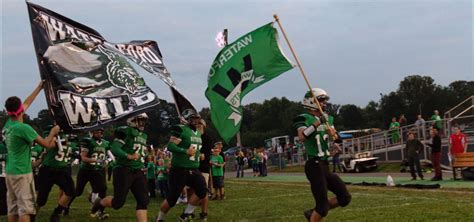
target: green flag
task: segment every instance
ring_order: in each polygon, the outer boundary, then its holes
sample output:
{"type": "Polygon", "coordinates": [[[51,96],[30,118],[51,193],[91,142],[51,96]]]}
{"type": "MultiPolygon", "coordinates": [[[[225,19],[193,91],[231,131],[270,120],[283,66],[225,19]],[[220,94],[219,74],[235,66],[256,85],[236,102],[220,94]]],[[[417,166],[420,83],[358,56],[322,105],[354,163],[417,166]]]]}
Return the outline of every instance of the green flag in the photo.
{"type": "Polygon", "coordinates": [[[211,120],[222,138],[228,143],[231,138],[239,131],[243,112],[241,104],[242,98],[252,90],[268,81],[293,68],[292,64],[283,54],[278,43],[277,30],[269,23],[241,37],[234,42],[223,48],[216,57],[211,67],[208,78],[208,87],[206,91],[206,96],[210,102],[211,116],[211,120]]]}

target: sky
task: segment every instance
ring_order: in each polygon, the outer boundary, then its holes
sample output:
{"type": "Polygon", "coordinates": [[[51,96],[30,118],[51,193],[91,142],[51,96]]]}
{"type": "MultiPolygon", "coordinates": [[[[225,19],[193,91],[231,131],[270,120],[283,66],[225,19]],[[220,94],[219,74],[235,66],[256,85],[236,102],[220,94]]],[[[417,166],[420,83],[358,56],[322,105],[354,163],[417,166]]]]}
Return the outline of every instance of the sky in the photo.
{"type": "MultiPolygon", "coordinates": [[[[103,0],[99,1],[84,0],[78,1],[63,0],[59,1],[35,0],[33,2],[95,29],[110,42],[121,42],[150,39],[158,42],[165,64],[179,88],[199,110],[210,105],[204,95],[207,84],[207,75],[212,62],[219,51],[215,41],[216,34],[224,28],[229,29],[229,42],[273,20],[273,14],[277,14],[307,74],[312,86],[325,89],[330,95],[332,104],[355,104],[362,107],[372,100],[378,101],[381,93],[385,94],[397,89],[400,81],[405,77],[413,74],[431,76],[436,84],[445,85],[457,80],[474,80],[473,67],[473,8],[471,0],[420,0],[411,1],[385,0],[375,1],[365,0],[307,1],[297,0],[251,1],[247,0],[235,1],[220,0],[184,1],[103,0]]],[[[25,2],[18,0],[1,0],[1,52],[0,99],[2,107],[6,98],[14,95],[25,99],[40,80],[31,34],[29,19],[25,2]]],[[[273,97],[285,97],[294,101],[300,101],[308,89],[299,71],[295,68],[254,90],[243,99],[243,104],[262,102],[273,97]]],[[[143,74],[147,83],[160,98],[171,101],[170,90],[155,76],[143,74]]],[[[38,111],[47,107],[45,98],[42,92],[27,113],[35,117],[38,111]]],[[[281,46],[289,59],[295,62],[282,36],[280,31],[281,46]]]]}

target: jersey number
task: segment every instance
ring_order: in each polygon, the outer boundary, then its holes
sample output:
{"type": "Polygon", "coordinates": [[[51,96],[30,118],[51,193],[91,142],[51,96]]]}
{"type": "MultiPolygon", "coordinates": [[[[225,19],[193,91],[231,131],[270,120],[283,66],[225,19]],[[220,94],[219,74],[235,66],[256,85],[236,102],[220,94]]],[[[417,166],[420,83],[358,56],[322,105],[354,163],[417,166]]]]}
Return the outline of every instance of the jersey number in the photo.
{"type": "Polygon", "coordinates": [[[141,144],[134,144],[133,147],[134,153],[136,153],[140,155],[140,161],[144,163],[144,155],[145,157],[144,148],[146,147],[141,144]]]}
{"type": "MultiPolygon", "coordinates": [[[[316,134],[315,138],[316,138],[318,150],[318,154],[316,155],[321,156],[325,156],[325,154],[323,150],[322,151],[321,138],[320,134],[316,134]]],[[[328,134],[324,134],[322,139],[327,143],[325,144],[327,144],[329,136],[328,134]]]]}
{"type": "Polygon", "coordinates": [[[66,146],[59,146],[58,149],[57,154],[55,156],[55,160],[59,161],[60,162],[65,162],[69,161],[70,157],[69,159],[70,148],[66,146]]]}
{"type": "MultiPolygon", "coordinates": [[[[93,153],[91,156],[91,158],[96,159],[105,160],[105,154],[103,153],[93,153]]],[[[95,162],[93,162],[89,164],[93,165],[97,165],[97,163],[95,162]]]]}

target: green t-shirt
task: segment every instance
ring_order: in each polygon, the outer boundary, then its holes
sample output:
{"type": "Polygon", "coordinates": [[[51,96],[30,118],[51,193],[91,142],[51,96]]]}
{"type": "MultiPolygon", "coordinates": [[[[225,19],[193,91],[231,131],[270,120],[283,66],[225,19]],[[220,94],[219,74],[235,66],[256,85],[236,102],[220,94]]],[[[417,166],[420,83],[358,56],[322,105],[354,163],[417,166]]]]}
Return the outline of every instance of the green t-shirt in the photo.
{"type": "Polygon", "coordinates": [[[253,152],[253,157],[252,155],[251,162],[252,164],[256,164],[257,163],[259,158],[260,158],[258,154],[259,153],[253,152]]]}
{"type": "MultiPolygon", "coordinates": [[[[328,130],[326,124],[320,124],[317,128],[312,134],[308,136],[304,142],[304,145],[309,158],[319,157],[323,159],[327,159],[330,155],[329,148],[329,136],[327,133],[328,130]]],[[[297,116],[294,120],[294,126],[297,130],[302,127],[309,127],[315,123],[316,121],[320,121],[319,118],[307,113],[297,116]]],[[[333,127],[333,119],[332,115],[327,117],[330,126],[333,127]]]]}
{"type": "Polygon", "coordinates": [[[31,146],[32,142],[36,139],[38,135],[36,131],[30,126],[21,122],[17,121],[12,121],[10,117],[5,124],[4,129],[4,133],[6,142],[6,146],[8,151],[8,155],[6,163],[6,173],[12,175],[18,175],[32,173],[31,154],[31,146]]]}
{"type": "Polygon", "coordinates": [[[442,121],[440,116],[438,115],[432,115],[431,120],[434,121],[435,121],[435,126],[439,129],[441,129],[442,125],[442,121]]]}
{"type": "MultiPolygon", "coordinates": [[[[218,166],[212,165],[212,176],[216,177],[219,176],[224,176],[223,166],[218,166]]],[[[224,162],[224,160],[222,156],[218,155],[212,155],[210,158],[210,163],[223,164],[224,162]]]]}
{"type": "Polygon", "coordinates": [[[56,147],[52,149],[47,149],[47,152],[44,159],[42,163],[42,165],[52,168],[60,169],[64,169],[70,166],[72,159],[73,154],[78,150],[78,146],[76,142],[72,141],[71,141],[65,136],[61,136],[60,139],[60,144],[57,140],[56,145],[56,147]]]}
{"type": "Polygon", "coordinates": [[[157,165],[156,168],[157,176],[157,180],[160,181],[168,180],[168,169],[166,165],[165,164],[162,166],[157,165]]]}
{"type": "MultiPolygon", "coordinates": [[[[41,145],[37,144],[35,144],[35,145],[31,147],[31,162],[36,161],[40,158],[41,154],[44,150],[44,149],[41,145]]],[[[33,169],[33,170],[35,174],[38,174],[39,172],[39,166],[38,166],[33,169]]]]}
{"type": "Polygon", "coordinates": [[[147,179],[155,179],[155,164],[151,161],[147,163],[147,179]]]}
{"type": "Polygon", "coordinates": [[[144,162],[145,152],[147,144],[147,134],[136,129],[128,126],[123,126],[116,129],[115,133],[115,137],[116,137],[110,146],[113,154],[116,158],[116,163],[115,167],[126,167],[130,169],[136,170],[144,168],[144,162]],[[127,157],[128,154],[133,154],[135,153],[139,154],[140,158],[136,160],[128,160],[127,157]]]}
{"type": "Polygon", "coordinates": [[[397,130],[400,126],[399,122],[391,122],[389,127],[392,131],[390,132],[393,134],[398,134],[399,131],[397,130]]]}
{"type": "Polygon", "coordinates": [[[93,138],[89,137],[88,137],[81,140],[80,145],[81,152],[87,152],[87,157],[96,159],[101,160],[103,161],[103,165],[95,162],[91,163],[82,162],[80,168],[83,169],[98,170],[102,170],[105,165],[105,161],[107,158],[107,152],[109,149],[109,143],[107,140],[103,139],[97,140],[93,138]]]}
{"type": "Polygon", "coordinates": [[[181,139],[181,142],[177,145],[173,142],[168,143],[168,150],[172,152],[173,156],[171,160],[171,164],[173,167],[177,167],[191,169],[195,169],[199,167],[200,155],[200,150],[202,146],[201,133],[197,130],[195,131],[185,125],[176,125],[171,128],[171,135],[181,139]],[[194,147],[196,151],[194,156],[189,156],[186,152],[190,147],[194,147]]]}
{"type": "Polygon", "coordinates": [[[5,177],[5,170],[7,154],[7,150],[6,146],[3,141],[0,141],[0,177],[5,177]]]}

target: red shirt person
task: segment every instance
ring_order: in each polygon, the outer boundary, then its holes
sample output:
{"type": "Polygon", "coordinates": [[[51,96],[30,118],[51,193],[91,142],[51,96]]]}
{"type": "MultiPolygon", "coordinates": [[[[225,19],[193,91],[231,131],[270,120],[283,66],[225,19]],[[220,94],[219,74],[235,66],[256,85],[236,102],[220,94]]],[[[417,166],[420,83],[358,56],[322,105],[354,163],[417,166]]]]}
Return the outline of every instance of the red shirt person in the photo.
{"type": "Polygon", "coordinates": [[[453,127],[454,134],[451,135],[449,141],[450,149],[451,154],[454,154],[467,152],[467,145],[468,145],[466,136],[463,134],[458,126],[454,126],[456,127],[453,127]]]}

